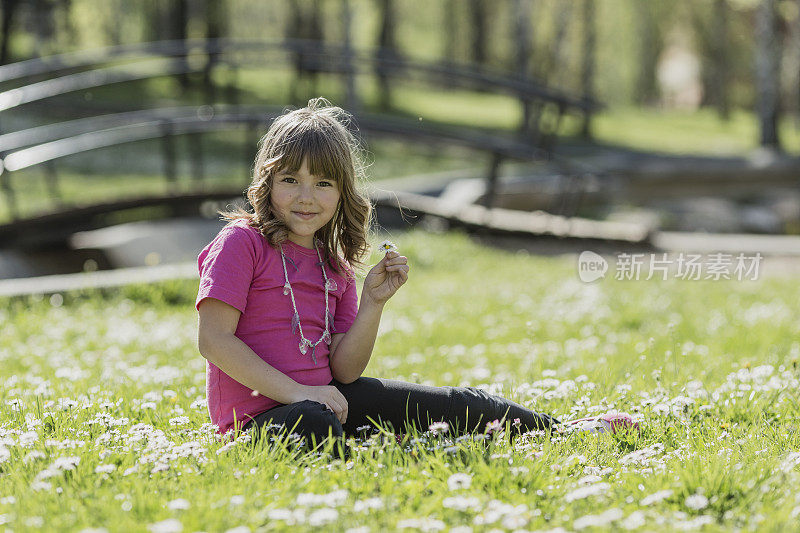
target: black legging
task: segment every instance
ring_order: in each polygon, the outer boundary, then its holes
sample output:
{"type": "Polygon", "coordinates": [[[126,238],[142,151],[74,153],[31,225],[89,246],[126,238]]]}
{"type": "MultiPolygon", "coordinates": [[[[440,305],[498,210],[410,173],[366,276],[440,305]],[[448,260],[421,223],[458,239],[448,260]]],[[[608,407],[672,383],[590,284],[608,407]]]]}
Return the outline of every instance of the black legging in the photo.
{"type": "Polygon", "coordinates": [[[547,429],[560,422],[551,416],[534,412],[514,402],[472,387],[429,386],[388,379],[362,377],[349,384],[343,384],[335,380],[330,383],[340,391],[348,402],[348,414],[345,424],[341,424],[334,412],[321,403],[310,400],[277,406],[255,416],[244,425],[243,430],[256,423],[262,428],[274,423],[306,438],[307,443],[319,443],[331,433],[335,437],[357,434],[357,428],[374,425],[369,418],[394,430],[402,431],[407,423],[422,431],[427,431],[433,421],[446,421],[451,429],[460,434],[484,428],[487,422],[496,420],[512,422],[519,418],[520,424],[514,428],[518,432],[547,429]]]}

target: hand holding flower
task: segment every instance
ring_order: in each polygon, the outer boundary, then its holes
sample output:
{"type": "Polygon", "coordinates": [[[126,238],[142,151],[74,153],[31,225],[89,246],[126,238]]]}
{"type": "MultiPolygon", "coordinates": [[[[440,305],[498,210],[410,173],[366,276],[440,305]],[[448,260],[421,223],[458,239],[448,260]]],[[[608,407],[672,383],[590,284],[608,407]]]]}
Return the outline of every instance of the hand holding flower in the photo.
{"type": "Polygon", "coordinates": [[[373,303],[382,305],[395,294],[398,289],[407,281],[410,268],[406,257],[399,254],[391,243],[387,241],[380,246],[388,251],[383,259],[370,270],[364,281],[363,296],[369,298],[373,303]]]}

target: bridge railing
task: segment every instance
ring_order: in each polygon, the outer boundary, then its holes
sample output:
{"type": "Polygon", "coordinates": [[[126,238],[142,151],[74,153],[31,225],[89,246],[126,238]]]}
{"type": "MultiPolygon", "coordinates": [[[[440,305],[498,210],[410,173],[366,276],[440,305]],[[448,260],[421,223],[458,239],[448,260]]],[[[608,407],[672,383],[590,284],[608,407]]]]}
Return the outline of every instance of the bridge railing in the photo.
{"type": "MultiPolygon", "coordinates": [[[[550,89],[529,79],[468,65],[411,61],[377,51],[354,51],[348,47],[301,40],[287,40],[274,42],[217,39],[141,43],[41,58],[0,67],[0,86],[19,85],[0,92],[0,126],[3,111],[80,90],[167,75],[179,75],[204,70],[211,63],[236,69],[251,66],[262,68],[291,60],[299,55],[322,70],[350,78],[344,86],[353,88],[352,77],[377,69],[384,75],[407,81],[417,81],[441,87],[499,92],[515,96],[527,110],[533,104],[540,111],[535,122],[522,124],[518,130],[524,134],[512,137],[490,135],[473,128],[451,128],[426,122],[420,123],[384,115],[378,116],[361,113],[358,104],[355,109],[361,129],[418,140],[457,144],[488,153],[490,161],[487,176],[491,200],[500,163],[507,158],[527,160],[548,158],[562,117],[566,112],[589,113],[598,107],[597,103],[550,89]],[[555,108],[549,127],[545,126],[545,109],[555,108]],[[196,57],[215,58],[205,64],[196,57]]],[[[172,139],[175,135],[195,134],[242,126],[255,131],[282,110],[261,106],[203,106],[155,109],[112,114],[63,122],[0,135],[0,186],[12,217],[16,218],[18,212],[9,174],[40,164],[48,164],[52,190],[57,191],[57,178],[52,163],[62,157],[145,139],[162,139],[164,174],[168,183],[175,183],[175,151],[172,139]]],[[[202,177],[202,163],[193,170],[202,177]]],[[[352,93],[347,100],[358,100],[352,93]]]]}

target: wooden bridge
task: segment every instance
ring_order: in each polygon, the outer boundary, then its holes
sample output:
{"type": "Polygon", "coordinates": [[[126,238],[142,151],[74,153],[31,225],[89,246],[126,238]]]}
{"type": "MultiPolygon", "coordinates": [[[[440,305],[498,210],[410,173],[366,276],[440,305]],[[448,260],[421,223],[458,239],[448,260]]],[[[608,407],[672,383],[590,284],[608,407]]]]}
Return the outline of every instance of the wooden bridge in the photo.
{"type": "MultiPolygon", "coordinates": [[[[486,160],[487,195],[484,204],[491,206],[502,161],[556,161],[565,175],[579,176],[587,172],[552,154],[561,120],[566,113],[584,114],[596,111],[598,103],[548,88],[531,79],[465,64],[413,62],[379,51],[356,52],[346,44],[339,46],[299,40],[273,42],[215,39],[145,43],[70,53],[0,66],[0,128],[4,127],[3,115],[24,105],[49,104],[54,97],[77,91],[163,76],[179,76],[207,69],[209,64],[225,66],[230,71],[251,66],[262,68],[282,65],[301,55],[306,64],[341,77],[347,102],[359,131],[369,136],[390,136],[414,143],[456,145],[470,149],[486,160]],[[376,71],[399,82],[507,94],[520,101],[522,121],[516,131],[511,134],[410,119],[399,116],[364,112],[356,90],[356,76],[376,71]]],[[[119,111],[20,130],[0,132],[0,188],[11,219],[0,226],[0,246],[38,247],[61,243],[73,232],[107,225],[111,213],[158,207],[166,216],[195,212],[202,202],[242,197],[243,184],[237,183],[211,190],[203,186],[201,133],[244,128],[254,137],[284,110],[278,106],[247,105],[235,103],[119,111]],[[164,195],[114,199],[90,205],[70,204],[60,195],[56,162],[63,157],[147,139],[160,139],[163,173],[168,192],[164,195]],[[49,188],[55,194],[51,210],[21,216],[13,174],[44,164],[49,188]],[[195,135],[192,173],[197,190],[179,192],[177,186],[175,136],[195,135]]],[[[408,197],[416,212],[424,212],[427,201],[408,197]]],[[[380,205],[398,207],[396,198],[374,198],[380,205]]],[[[252,158],[252,147],[247,147],[246,161],[252,158]]],[[[152,217],[153,209],[144,214],[152,217]]]]}

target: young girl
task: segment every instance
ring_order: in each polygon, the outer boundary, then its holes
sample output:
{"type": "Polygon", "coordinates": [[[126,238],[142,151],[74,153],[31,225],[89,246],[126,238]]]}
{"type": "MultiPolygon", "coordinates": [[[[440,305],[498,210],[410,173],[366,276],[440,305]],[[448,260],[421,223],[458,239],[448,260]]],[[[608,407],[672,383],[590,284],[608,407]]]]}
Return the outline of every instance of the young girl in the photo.
{"type": "Polygon", "coordinates": [[[229,222],[199,256],[200,284],[196,304],[199,314],[198,348],[207,361],[207,393],[209,413],[220,432],[277,424],[305,437],[307,442],[319,442],[330,434],[339,437],[356,433],[356,428],[377,422],[401,431],[406,423],[425,431],[432,422],[444,421],[456,432],[474,431],[493,421],[514,421],[515,431],[544,430],[557,423],[555,419],[475,388],[425,386],[395,380],[361,377],[371,355],[384,305],[408,280],[410,265],[393,247],[366,275],[359,304],[354,271],[368,251],[367,235],[371,212],[370,202],[356,190],[356,179],[363,177],[357,142],[346,126],[350,115],[321,98],[277,118],[262,139],[255,163],[253,180],[246,194],[253,211],[240,210],[221,213],[229,222]]]}

